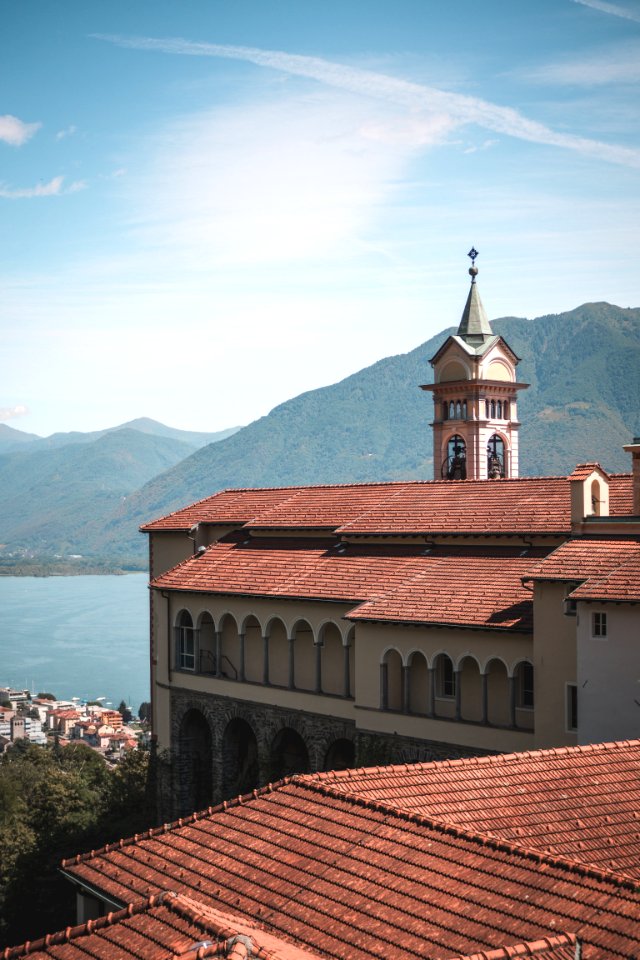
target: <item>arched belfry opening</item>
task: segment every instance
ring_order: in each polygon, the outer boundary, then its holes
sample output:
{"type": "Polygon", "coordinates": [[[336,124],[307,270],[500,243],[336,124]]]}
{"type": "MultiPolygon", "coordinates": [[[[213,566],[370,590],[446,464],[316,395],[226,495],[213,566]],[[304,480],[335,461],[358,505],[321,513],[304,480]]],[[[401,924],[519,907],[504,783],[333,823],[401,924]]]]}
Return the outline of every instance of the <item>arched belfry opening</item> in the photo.
{"type": "Polygon", "coordinates": [[[434,383],[421,386],[433,394],[434,406],[433,430],[434,476],[435,480],[498,479],[518,476],[518,438],[517,393],[529,385],[516,382],[516,369],[519,359],[502,337],[493,331],[479,294],[477,282],[478,269],[475,262],[479,252],[473,247],[468,254],[472,262],[469,272],[471,279],[470,290],[456,334],[449,337],[430,361],[434,371],[434,383]]]}

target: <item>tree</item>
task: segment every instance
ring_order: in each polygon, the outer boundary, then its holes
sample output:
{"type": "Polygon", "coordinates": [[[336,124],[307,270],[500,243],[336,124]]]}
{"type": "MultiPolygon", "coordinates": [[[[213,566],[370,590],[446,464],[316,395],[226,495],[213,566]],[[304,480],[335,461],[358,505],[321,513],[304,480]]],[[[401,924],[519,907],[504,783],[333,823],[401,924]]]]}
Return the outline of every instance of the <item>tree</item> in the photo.
{"type": "Polygon", "coordinates": [[[39,692],[37,695],[37,699],[40,699],[52,701],[56,701],[57,697],[53,693],[47,692],[39,692]]]}
{"type": "Polygon", "coordinates": [[[144,702],[140,704],[138,713],[139,719],[143,722],[151,722],[151,702],[144,702]]]}
{"type": "Polygon", "coordinates": [[[122,717],[124,723],[127,724],[131,722],[132,717],[132,713],[130,708],[129,708],[124,700],[122,700],[117,708],[122,717]]]}

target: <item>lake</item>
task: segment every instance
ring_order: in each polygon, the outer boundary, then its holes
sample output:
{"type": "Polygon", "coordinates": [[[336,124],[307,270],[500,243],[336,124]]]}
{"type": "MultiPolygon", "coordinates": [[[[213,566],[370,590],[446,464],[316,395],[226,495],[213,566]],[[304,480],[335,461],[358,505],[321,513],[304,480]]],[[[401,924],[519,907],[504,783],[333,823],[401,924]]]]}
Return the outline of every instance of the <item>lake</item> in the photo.
{"type": "Polygon", "coordinates": [[[90,699],[103,697],[115,707],[124,699],[137,712],[140,703],[149,700],[148,578],[146,572],[121,576],[25,577],[0,577],[0,685],[54,693],[59,699],[69,699],[73,696],[90,699]]]}

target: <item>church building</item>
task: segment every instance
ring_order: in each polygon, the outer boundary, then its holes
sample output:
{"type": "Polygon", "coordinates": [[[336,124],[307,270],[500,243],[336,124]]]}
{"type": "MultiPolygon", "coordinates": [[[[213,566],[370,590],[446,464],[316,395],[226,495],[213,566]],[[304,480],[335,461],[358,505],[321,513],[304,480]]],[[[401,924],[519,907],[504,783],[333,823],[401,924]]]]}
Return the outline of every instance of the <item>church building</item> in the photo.
{"type": "Polygon", "coordinates": [[[429,481],[225,490],[141,527],[150,540],[152,714],[158,756],[168,758],[163,816],[180,815],[276,781],[285,775],[376,764],[435,760],[627,738],[638,735],[640,559],[640,441],[629,445],[634,473],[609,474],[597,464],[580,464],[569,477],[519,477],[517,394],[526,386],[515,379],[518,358],[502,338],[493,334],[480,298],[472,249],[471,286],[459,327],[432,359],[434,383],[422,387],[433,394],[434,479],[429,481]]]}

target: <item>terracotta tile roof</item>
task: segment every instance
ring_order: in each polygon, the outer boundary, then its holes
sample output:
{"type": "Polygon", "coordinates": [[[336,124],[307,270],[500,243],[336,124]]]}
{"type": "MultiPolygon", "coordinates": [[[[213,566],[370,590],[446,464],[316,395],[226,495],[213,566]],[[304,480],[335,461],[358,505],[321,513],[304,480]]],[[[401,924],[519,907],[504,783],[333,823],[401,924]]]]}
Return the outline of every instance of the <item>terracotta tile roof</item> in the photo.
{"type": "Polygon", "coordinates": [[[66,873],[114,898],[125,901],[173,886],[185,895],[261,924],[273,935],[291,940],[323,957],[359,960],[402,956],[449,957],[539,940],[572,931],[586,944],[585,958],[632,958],[640,954],[640,884],[618,876],[490,838],[381,803],[343,795],[329,785],[295,778],[174,824],[62,864],[66,873]]]}
{"type": "Polygon", "coordinates": [[[307,775],[304,779],[325,783],[346,796],[354,796],[408,810],[521,845],[640,879],[640,740],[415,764],[307,775]]]}
{"type": "MultiPolygon", "coordinates": [[[[431,481],[226,490],[142,526],[144,532],[187,530],[197,523],[244,525],[258,529],[271,528],[336,529],[349,534],[474,533],[522,533],[557,534],[568,533],[570,528],[570,498],[566,477],[530,477],[517,479],[482,481],[431,481]]],[[[610,507],[612,515],[630,514],[632,510],[631,474],[619,474],[610,476],[610,507]]]]}
{"type": "Polygon", "coordinates": [[[446,960],[515,960],[519,957],[528,957],[533,956],[538,960],[576,960],[581,955],[576,952],[576,947],[579,943],[574,934],[562,934],[533,942],[516,944],[499,948],[495,950],[485,951],[471,955],[448,958],[446,960]]]}
{"type": "Polygon", "coordinates": [[[531,569],[529,579],[538,580],[583,581],[591,577],[600,577],[608,574],[640,551],[640,544],[637,540],[627,539],[601,539],[581,537],[564,543],[531,569]]]}
{"type": "Polygon", "coordinates": [[[313,599],[350,602],[369,601],[350,614],[351,618],[462,625],[487,628],[531,630],[532,593],[522,585],[522,577],[531,569],[532,559],[504,555],[504,551],[493,552],[490,547],[478,556],[478,551],[437,551],[424,556],[424,547],[364,546],[349,544],[325,544],[315,541],[256,538],[240,544],[214,544],[202,554],[188,559],[152,582],[152,586],[163,590],[313,599]]]}
{"type": "Polygon", "coordinates": [[[573,472],[569,475],[567,479],[572,480],[582,480],[587,479],[596,469],[608,477],[608,475],[598,462],[592,462],[577,465],[573,472]]]}
{"type": "Polygon", "coordinates": [[[616,568],[605,574],[590,577],[587,581],[570,594],[571,598],[584,600],[626,602],[640,602],[640,542],[633,554],[619,564],[616,568]]]}
{"type": "Polygon", "coordinates": [[[106,916],[3,951],[0,956],[4,960],[19,960],[27,956],[35,960],[50,958],[57,960],[85,960],[89,957],[111,960],[200,960],[214,956],[240,960],[255,957],[265,960],[313,960],[315,955],[265,932],[256,924],[217,910],[198,901],[170,891],[163,891],[146,899],[133,902],[121,910],[111,912],[106,916]]]}

